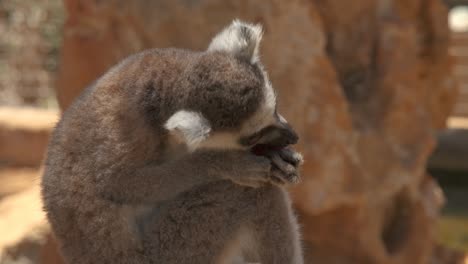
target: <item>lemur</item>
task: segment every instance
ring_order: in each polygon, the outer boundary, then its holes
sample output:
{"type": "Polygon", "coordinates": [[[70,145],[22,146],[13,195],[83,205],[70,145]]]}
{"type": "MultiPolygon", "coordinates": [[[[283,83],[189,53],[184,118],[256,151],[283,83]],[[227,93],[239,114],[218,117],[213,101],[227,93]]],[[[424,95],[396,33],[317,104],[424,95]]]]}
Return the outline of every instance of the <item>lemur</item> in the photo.
{"type": "Polygon", "coordinates": [[[298,168],[302,161],[301,155],[289,147],[297,142],[298,136],[284,118],[277,112],[275,92],[259,59],[258,52],[262,34],[261,26],[235,21],[214,37],[206,51],[198,52],[171,48],[150,50],[131,56],[112,68],[83,92],[63,114],[53,133],[49,144],[42,183],[42,196],[46,213],[65,259],[70,264],[113,263],[175,263],[244,263],[251,262],[287,264],[303,264],[298,227],[284,185],[299,181],[298,168]]]}

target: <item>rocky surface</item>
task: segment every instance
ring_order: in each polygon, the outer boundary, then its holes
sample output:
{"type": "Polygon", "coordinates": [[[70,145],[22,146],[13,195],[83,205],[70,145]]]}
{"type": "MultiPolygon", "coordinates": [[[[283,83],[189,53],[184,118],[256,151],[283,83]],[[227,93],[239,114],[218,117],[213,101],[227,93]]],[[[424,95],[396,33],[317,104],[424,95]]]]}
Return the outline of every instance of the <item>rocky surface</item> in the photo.
{"type": "Polygon", "coordinates": [[[0,263],[5,264],[27,264],[32,263],[55,264],[62,264],[63,262],[57,250],[57,247],[51,235],[50,228],[45,218],[39,196],[38,178],[40,173],[36,170],[22,170],[0,170],[0,182],[17,182],[17,188],[15,193],[11,194],[11,189],[6,193],[0,188],[0,192],[0,211],[1,215],[0,220],[0,263]],[[28,183],[17,180],[19,179],[26,179],[30,178],[28,183]],[[9,175],[12,179],[10,180],[3,178],[4,175],[9,175]]]}
{"type": "Polygon", "coordinates": [[[28,108],[6,107],[0,107],[0,245],[0,264],[7,264],[44,263],[49,264],[62,263],[58,256],[55,245],[51,248],[50,229],[43,213],[39,193],[39,180],[40,174],[39,167],[42,161],[49,136],[58,118],[58,111],[28,108]]]}
{"type": "Polygon", "coordinates": [[[0,170],[0,179],[2,183],[10,183],[9,188],[0,188],[0,210],[1,214],[0,221],[0,263],[10,264],[17,263],[35,263],[40,257],[43,246],[46,242],[49,229],[42,211],[39,195],[39,189],[37,185],[39,174],[37,170],[15,170],[11,169],[7,170],[0,170]],[[14,181],[14,188],[10,187],[14,181]],[[36,184],[30,184],[35,181],[36,184]]]}
{"type": "Polygon", "coordinates": [[[13,107],[0,107],[0,165],[9,165],[20,166],[37,167],[41,164],[48,141],[49,135],[58,119],[58,111],[33,109],[13,107]]]}
{"type": "Polygon", "coordinates": [[[174,46],[195,49],[204,49],[214,34],[236,17],[264,24],[265,34],[262,49],[262,59],[271,76],[273,84],[279,91],[282,110],[301,135],[300,150],[306,155],[302,183],[290,190],[303,227],[308,263],[418,263],[444,263],[432,257],[434,243],[433,230],[443,198],[440,188],[425,172],[426,161],[435,144],[434,135],[437,130],[444,127],[446,119],[453,106],[457,87],[450,74],[452,62],[448,54],[449,36],[447,25],[447,11],[441,0],[370,0],[348,1],[335,0],[283,1],[237,0],[159,1],[65,0],[68,16],[65,26],[63,48],[57,90],[61,107],[65,109],[79,92],[112,65],[127,55],[143,49],[174,46]]]}

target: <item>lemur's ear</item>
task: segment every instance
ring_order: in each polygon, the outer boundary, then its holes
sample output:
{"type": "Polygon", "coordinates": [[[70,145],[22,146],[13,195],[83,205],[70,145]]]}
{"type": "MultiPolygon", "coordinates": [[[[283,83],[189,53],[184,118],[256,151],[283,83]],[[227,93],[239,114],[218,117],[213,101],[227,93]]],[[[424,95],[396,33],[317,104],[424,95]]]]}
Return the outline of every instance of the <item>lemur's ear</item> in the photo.
{"type": "Polygon", "coordinates": [[[199,113],[191,111],[180,110],[171,116],[166,122],[164,126],[167,129],[181,141],[185,143],[190,150],[195,150],[199,144],[208,137],[211,130],[211,127],[208,120],[207,120],[199,113]]]}
{"type": "Polygon", "coordinates": [[[258,53],[259,45],[261,41],[263,32],[261,25],[255,25],[243,22],[239,20],[234,20],[231,24],[218,34],[211,42],[208,48],[208,51],[225,51],[239,58],[245,59],[254,64],[258,59],[258,53]]]}

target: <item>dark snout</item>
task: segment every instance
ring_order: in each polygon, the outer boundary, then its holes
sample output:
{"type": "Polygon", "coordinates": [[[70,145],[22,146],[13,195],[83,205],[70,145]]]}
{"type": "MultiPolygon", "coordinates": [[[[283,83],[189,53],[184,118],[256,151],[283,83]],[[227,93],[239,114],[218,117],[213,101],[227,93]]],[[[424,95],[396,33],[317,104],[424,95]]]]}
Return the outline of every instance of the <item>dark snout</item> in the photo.
{"type": "Polygon", "coordinates": [[[297,134],[288,123],[284,123],[280,126],[282,127],[278,127],[278,130],[280,134],[279,139],[278,139],[282,145],[286,146],[287,145],[292,145],[297,143],[299,138],[297,134]]]}
{"type": "Polygon", "coordinates": [[[297,144],[299,138],[296,132],[292,128],[289,124],[281,122],[271,125],[248,137],[241,140],[241,144],[248,146],[257,145],[267,145],[273,147],[283,148],[289,145],[297,144]]]}

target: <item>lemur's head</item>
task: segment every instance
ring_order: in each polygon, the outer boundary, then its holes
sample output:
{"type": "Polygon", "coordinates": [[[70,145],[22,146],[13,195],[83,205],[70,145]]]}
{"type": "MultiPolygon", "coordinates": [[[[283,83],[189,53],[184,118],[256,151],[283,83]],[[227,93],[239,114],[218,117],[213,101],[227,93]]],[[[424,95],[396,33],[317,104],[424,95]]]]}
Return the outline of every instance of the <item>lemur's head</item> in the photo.
{"type": "Polygon", "coordinates": [[[225,148],[254,149],[261,146],[283,147],[297,142],[298,137],[294,131],[277,111],[275,92],[259,60],[258,54],[259,46],[262,36],[262,26],[244,23],[236,20],[216,36],[211,42],[206,52],[201,53],[194,63],[189,66],[183,83],[189,87],[183,109],[172,115],[166,123],[164,127],[186,143],[190,150],[198,148],[225,148]]]}

